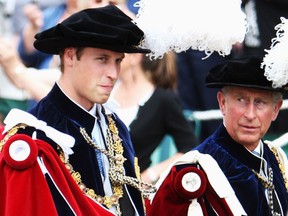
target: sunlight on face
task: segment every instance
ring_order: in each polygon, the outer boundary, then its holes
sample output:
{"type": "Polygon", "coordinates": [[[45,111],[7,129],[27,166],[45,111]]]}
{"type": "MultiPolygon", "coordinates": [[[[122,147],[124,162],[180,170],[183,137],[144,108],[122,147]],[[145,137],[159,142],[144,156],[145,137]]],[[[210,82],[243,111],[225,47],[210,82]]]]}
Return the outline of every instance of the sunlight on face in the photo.
{"type": "Polygon", "coordinates": [[[116,81],[118,77],[120,69],[120,65],[124,57],[124,53],[120,53],[108,50],[101,49],[97,48],[84,48],[79,59],[77,59],[76,54],[75,48],[71,48],[70,51],[66,51],[68,56],[69,57],[65,66],[64,77],[65,77],[63,85],[67,88],[71,98],[82,106],[88,110],[96,103],[101,104],[105,103],[108,99],[116,81]]]}
{"type": "Polygon", "coordinates": [[[266,133],[270,126],[271,122],[275,120],[278,114],[280,108],[282,104],[282,100],[277,103],[274,102],[273,93],[268,91],[249,88],[235,87],[229,87],[229,90],[223,93],[223,91],[218,92],[217,96],[220,108],[223,115],[224,123],[228,132],[233,139],[237,142],[245,146],[249,149],[252,149],[257,146],[260,140],[266,133]]]}

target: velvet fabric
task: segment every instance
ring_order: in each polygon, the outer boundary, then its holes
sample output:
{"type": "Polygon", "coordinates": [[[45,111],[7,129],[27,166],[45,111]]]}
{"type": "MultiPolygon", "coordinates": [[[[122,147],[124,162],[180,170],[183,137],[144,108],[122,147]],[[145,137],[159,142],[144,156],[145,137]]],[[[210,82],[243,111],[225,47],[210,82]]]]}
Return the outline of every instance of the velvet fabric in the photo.
{"type": "Polygon", "coordinates": [[[282,91],[281,87],[277,89],[272,87],[272,82],[268,80],[264,74],[264,69],[261,68],[262,59],[254,57],[249,58],[237,59],[229,60],[225,61],[218,65],[212,68],[207,76],[205,81],[207,87],[214,88],[220,88],[224,86],[237,86],[253,88],[268,90],[278,91],[282,91]]]}
{"type": "Polygon", "coordinates": [[[178,103],[178,99],[175,94],[175,93],[169,90],[165,90],[157,87],[150,98],[141,106],[140,106],[137,114],[137,118],[134,119],[129,126],[131,139],[137,156],[139,160],[139,165],[142,172],[151,165],[151,156],[162,140],[168,134],[172,137],[178,152],[185,153],[198,144],[194,134],[193,129],[183,114],[183,111],[178,103]],[[145,136],[143,136],[143,131],[145,131],[145,136]]]}
{"type": "Polygon", "coordinates": [[[32,140],[29,136],[22,134],[15,134],[5,143],[0,155],[0,215],[11,216],[19,215],[24,216],[38,215],[45,216],[50,216],[63,215],[67,216],[72,215],[84,216],[88,215],[103,216],[110,216],[114,215],[98,203],[95,202],[84,194],[71,176],[69,172],[52,147],[44,141],[40,140],[32,140]],[[10,144],[16,141],[25,141],[34,150],[31,150],[32,157],[28,156],[27,160],[19,161],[14,160],[13,165],[11,167],[11,157],[8,157],[9,153],[9,144],[10,144]],[[55,185],[61,193],[65,197],[65,201],[62,204],[62,209],[66,208],[66,211],[59,212],[49,185],[50,178],[52,178],[55,185]],[[37,157],[43,160],[44,164],[50,175],[44,175],[37,161],[37,157]],[[7,162],[7,158],[9,158],[9,162],[7,162]],[[35,157],[34,156],[36,152],[37,156],[35,157]]]}
{"type": "Polygon", "coordinates": [[[139,48],[139,44],[145,34],[132,21],[132,19],[123,12],[115,5],[109,5],[104,7],[85,9],[72,15],[57,25],[35,35],[34,47],[38,50],[50,54],[59,54],[60,51],[68,47],[93,47],[111,50],[116,52],[135,53],[147,53],[151,50],[139,48]]]}
{"type": "MultiPolygon", "coordinates": [[[[85,128],[87,133],[91,136],[96,118],[73,102],[62,92],[56,83],[49,94],[44,98],[32,109],[29,112],[37,118],[46,122],[50,126],[62,132],[70,135],[75,138],[75,144],[73,148],[74,154],[70,155],[69,160],[75,171],[78,171],[81,175],[83,183],[89,188],[94,189],[96,194],[104,196],[104,192],[102,180],[96,156],[95,149],[90,146],[85,140],[81,134],[79,129],[81,127],[85,128]]],[[[124,166],[126,175],[136,178],[134,159],[135,154],[127,128],[121,120],[114,114],[113,117],[116,123],[119,133],[120,138],[123,140],[123,145],[124,151],[123,156],[127,159],[124,163],[124,166]]],[[[138,211],[139,215],[143,216],[144,212],[141,193],[138,190],[128,185],[127,186],[128,192],[131,198],[131,202],[135,204],[135,211],[138,211]]],[[[49,139],[44,135],[39,133],[38,138],[44,140],[49,139]]],[[[53,146],[53,142],[50,140],[51,145],[53,146]]]]}
{"type": "Polygon", "coordinates": [[[199,168],[197,168],[197,164],[189,164],[183,165],[173,166],[170,172],[156,192],[155,196],[151,202],[146,201],[147,216],[156,216],[160,215],[167,216],[177,215],[178,216],[199,215],[192,211],[188,214],[192,199],[197,199],[198,204],[201,206],[201,210],[204,216],[233,216],[232,212],[224,198],[220,198],[218,196],[209,182],[206,175],[204,171],[199,168]],[[182,178],[185,174],[190,172],[195,173],[199,176],[201,180],[201,184],[199,188],[195,191],[191,192],[183,188],[182,183],[182,178]],[[217,213],[217,214],[212,210],[212,206],[217,213]]]}
{"type": "MultiPolygon", "coordinates": [[[[267,216],[271,215],[265,194],[265,189],[254,173],[252,171],[260,172],[261,159],[257,157],[240,144],[235,142],[229,135],[223,124],[221,124],[217,130],[201,144],[194,148],[201,153],[210,154],[217,162],[233,188],[237,197],[248,215],[259,216],[267,216]]],[[[263,156],[267,163],[273,170],[273,182],[283,209],[284,215],[288,213],[288,193],[285,187],[283,177],[279,168],[279,165],[273,153],[268,146],[264,143],[264,154],[263,156]]]]}

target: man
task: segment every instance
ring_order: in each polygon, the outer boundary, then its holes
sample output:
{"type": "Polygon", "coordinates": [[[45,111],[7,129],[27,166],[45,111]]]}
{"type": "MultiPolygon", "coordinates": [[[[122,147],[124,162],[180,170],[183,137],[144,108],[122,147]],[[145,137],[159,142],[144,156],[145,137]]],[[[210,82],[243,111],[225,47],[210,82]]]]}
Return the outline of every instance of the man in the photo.
{"type": "MultiPolygon", "coordinates": [[[[37,50],[50,54],[60,54],[60,62],[61,76],[48,95],[44,98],[30,111],[36,118],[45,122],[52,127],[75,138],[75,144],[72,149],[74,152],[65,163],[75,180],[86,195],[99,202],[116,215],[144,215],[143,198],[141,194],[142,189],[139,174],[138,165],[127,129],[119,118],[103,105],[107,100],[118,77],[121,62],[125,56],[124,53],[149,53],[148,49],[141,49],[139,45],[144,33],[132,22],[130,18],[114,5],[94,9],[87,9],[76,13],[57,25],[36,35],[34,45],[37,50]]],[[[63,213],[62,203],[66,203],[55,189],[52,193],[59,215],[70,215],[69,211],[63,213]]],[[[51,144],[60,156],[66,156],[59,146],[46,136],[48,134],[37,132],[37,139],[44,140],[51,144]]]]}
{"type": "MultiPolygon", "coordinates": [[[[206,78],[206,86],[213,88],[220,88],[217,94],[217,98],[220,109],[223,115],[223,122],[215,132],[202,143],[193,149],[199,151],[200,154],[210,155],[216,161],[228,180],[242,206],[246,213],[235,212],[238,214],[220,213],[217,211],[219,206],[227,206],[233,209],[227,200],[224,202],[223,200],[215,205],[216,200],[211,200],[211,191],[209,186],[203,196],[197,195],[198,201],[206,215],[216,215],[215,212],[219,215],[251,215],[255,216],[276,215],[287,216],[288,206],[287,157],[280,148],[267,143],[264,143],[262,139],[266,133],[272,121],[275,121],[282,104],[282,98],[281,89],[276,89],[272,88],[272,83],[265,78],[264,71],[260,68],[261,60],[254,58],[247,59],[231,60],[223,63],[213,68],[206,78]],[[206,205],[201,205],[201,199],[206,200],[206,205]]],[[[191,157],[190,162],[194,160],[194,165],[191,165],[187,162],[175,166],[164,182],[164,186],[173,174],[177,176],[184,168],[197,167],[196,162],[200,161],[201,157],[191,157]]],[[[156,198],[158,192],[164,198],[166,192],[160,187],[154,198],[151,207],[158,208],[154,202],[158,202],[156,198]]],[[[207,162],[202,162],[198,167],[200,171],[207,169],[207,162]]],[[[209,175],[214,174],[211,170],[207,174],[209,180],[214,181],[218,181],[217,176],[213,179],[209,179],[209,175]]],[[[178,184],[174,184],[175,188],[182,187],[178,184]]],[[[217,187],[215,190],[217,195],[217,187]]],[[[186,212],[188,211],[186,204],[186,212]]]]}
{"type": "Polygon", "coordinates": [[[217,98],[223,117],[223,124],[196,149],[203,153],[209,154],[216,160],[232,186],[240,202],[248,215],[286,215],[288,210],[288,202],[287,173],[284,173],[283,162],[279,161],[280,156],[275,149],[264,143],[262,139],[268,130],[272,121],[276,119],[282,104],[282,98],[281,89],[276,89],[272,88],[272,83],[265,78],[264,74],[264,70],[260,68],[261,59],[251,58],[244,60],[233,60],[215,67],[206,78],[206,86],[214,88],[222,88],[217,94],[217,98]]]}

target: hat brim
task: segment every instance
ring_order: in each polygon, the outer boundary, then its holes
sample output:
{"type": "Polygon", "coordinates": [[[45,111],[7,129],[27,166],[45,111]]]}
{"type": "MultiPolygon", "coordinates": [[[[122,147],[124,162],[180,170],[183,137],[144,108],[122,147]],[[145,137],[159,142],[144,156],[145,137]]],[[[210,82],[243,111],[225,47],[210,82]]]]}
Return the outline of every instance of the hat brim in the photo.
{"type": "Polygon", "coordinates": [[[91,41],[71,40],[65,40],[62,38],[49,38],[47,39],[37,40],[33,43],[36,49],[45,53],[52,54],[58,54],[63,50],[66,48],[71,47],[91,47],[105,49],[117,52],[130,53],[150,53],[150,49],[144,49],[140,47],[134,47],[128,46],[130,47],[120,45],[106,44],[100,43],[94,42],[96,43],[91,43],[91,41]],[[53,44],[52,46],[50,45],[53,44]]]}
{"type": "Polygon", "coordinates": [[[211,82],[213,83],[206,84],[206,87],[213,88],[222,88],[226,86],[233,86],[238,87],[251,88],[263,90],[273,91],[277,91],[280,92],[284,90],[280,88],[274,88],[270,86],[266,86],[252,85],[246,84],[230,83],[223,82],[221,83],[215,83],[211,82]]]}
{"type": "Polygon", "coordinates": [[[221,88],[225,86],[234,86],[247,88],[251,88],[263,90],[282,92],[285,89],[281,88],[272,88],[272,82],[267,79],[264,75],[264,70],[260,67],[261,63],[261,58],[257,57],[250,57],[248,58],[234,59],[225,61],[214,67],[210,69],[209,73],[206,77],[205,82],[206,87],[215,88],[221,88]]]}
{"type": "Polygon", "coordinates": [[[57,25],[36,34],[35,37],[34,47],[40,51],[50,54],[58,54],[67,47],[92,47],[105,49],[117,52],[132,53],[149,53],[151,50],[141,47],[141,43],[143,39],[144,35],[143,31],[135,24],[129,16],[128,16],[115,5],[109,5],[105,7],[93,8],[85,9],[72,15],[57,25]]]}

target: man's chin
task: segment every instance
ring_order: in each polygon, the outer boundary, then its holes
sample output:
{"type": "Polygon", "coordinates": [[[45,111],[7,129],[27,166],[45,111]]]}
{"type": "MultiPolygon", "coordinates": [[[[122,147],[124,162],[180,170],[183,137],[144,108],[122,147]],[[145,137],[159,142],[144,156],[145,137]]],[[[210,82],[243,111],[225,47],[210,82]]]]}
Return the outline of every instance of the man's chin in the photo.
{"type": "Polygon", "coordinates": [[[106,95],[108,96],[103,96],[101,99],[100,97],[96,103],[99,104],[103,104],[107,102],[109,98],[110,95],[106,95]]]}
{"type": "Polygon", "coordinates": [[[260,139],[258,139],[255,137],[244,137],[241,139],[240,137],[240,140],[238,142],[243,145],[250,150],[255,148],[259,143],[260,139]]]}

